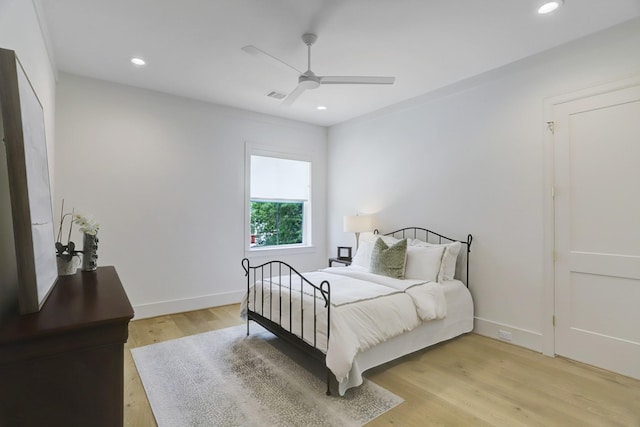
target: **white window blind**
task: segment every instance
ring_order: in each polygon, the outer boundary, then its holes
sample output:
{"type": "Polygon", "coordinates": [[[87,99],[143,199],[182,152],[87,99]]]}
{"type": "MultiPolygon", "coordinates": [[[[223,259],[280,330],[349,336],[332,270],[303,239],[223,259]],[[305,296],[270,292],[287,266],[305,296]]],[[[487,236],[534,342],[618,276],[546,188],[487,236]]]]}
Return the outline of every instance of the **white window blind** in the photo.
{"type": "Polygon", "coordinates": [[[311,163],[307,161],[303,161],[254,155],[251,155],[250,166],[251,164],[250,179],[250,198],[254,200],[306,201],[310,199],[310,185],[311,163]]]}

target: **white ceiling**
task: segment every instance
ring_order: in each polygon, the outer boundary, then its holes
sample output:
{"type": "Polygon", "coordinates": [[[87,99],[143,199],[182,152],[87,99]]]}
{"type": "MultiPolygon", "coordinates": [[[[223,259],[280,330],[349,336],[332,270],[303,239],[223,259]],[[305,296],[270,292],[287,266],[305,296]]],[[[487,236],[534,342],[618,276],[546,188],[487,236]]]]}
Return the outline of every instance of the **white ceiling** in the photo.
{"type": "Polygon", "coordinates": [[[553,14],[542,16],[535,14],[535,0],[87,0],[40,0],[51,39],[57,68],[62,71],[326,126],[332,125],[431,91],[625,21],[640,16],[640,0],[566,0],[565,5],[553,14]],[[253,44],[299,69],[306,70],[306,47],[299,38],[306,32],[315,32],[319,39],[312,49],[312,70],[318,75],[369,75],[396,76],[396,83],[391,86],[365,85],[332,85],[305,92],[291,107],[281,107],[280,102],[265,95],[272,90],[288,93],[297,85],[297,73],[275,67],[243,52],[240,47],[253,44]],[[131,56],[142,56],[147,62],[147,67],[135,67],[128,61],[131,56]],[[326,105],[327,111],[316,111],[317,105],[326,105]]]}

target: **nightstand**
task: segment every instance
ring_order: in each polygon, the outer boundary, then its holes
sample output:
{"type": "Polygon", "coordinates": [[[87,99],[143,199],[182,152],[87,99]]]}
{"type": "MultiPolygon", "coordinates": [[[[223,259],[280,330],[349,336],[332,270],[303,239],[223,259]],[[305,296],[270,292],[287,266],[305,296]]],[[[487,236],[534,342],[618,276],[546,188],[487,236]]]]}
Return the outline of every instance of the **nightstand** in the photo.
{"type": "Polygon", "coordinates": [[[332,267],[332,264],[335,262],[343,264],[344,266],[348,266],[351,264],[352,260],[351,258],[337,258],[333,257],[335,258],[329,258],[328,263],[329,261],[329,267],[332,267]]]}

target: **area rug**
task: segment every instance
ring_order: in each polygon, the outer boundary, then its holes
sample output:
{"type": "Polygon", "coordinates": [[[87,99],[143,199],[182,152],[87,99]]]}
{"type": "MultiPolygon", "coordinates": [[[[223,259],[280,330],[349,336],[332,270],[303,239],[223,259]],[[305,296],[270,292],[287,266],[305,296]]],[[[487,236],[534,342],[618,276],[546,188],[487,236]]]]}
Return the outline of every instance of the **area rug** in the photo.
{"type": "Polygon", "coordinates": [[[345,396],[325,396],[324,369],[316,362],[311,363],[302,354],[259,326],[251,324],[251,336],[246,337],[246,326],[237,326],[132,349],[132,354],[157,423],[159,427],[208,426],[361,426],[401,403],[403,399],[367,380],[359,387],[348,390],[345,396]]]}

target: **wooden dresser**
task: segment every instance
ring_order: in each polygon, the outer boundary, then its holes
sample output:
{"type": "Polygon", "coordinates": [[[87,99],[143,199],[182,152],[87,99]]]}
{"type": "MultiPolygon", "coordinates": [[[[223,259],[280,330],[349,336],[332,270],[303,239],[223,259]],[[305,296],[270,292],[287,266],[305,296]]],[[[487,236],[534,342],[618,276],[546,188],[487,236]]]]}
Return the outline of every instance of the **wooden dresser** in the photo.
{"type": "Polygon", "coordinates": [[[60,277],[39,313],[5,318],[0,324],[0,426],[72,426],[123,426],[123,381],[124,345],[128,336],[128,324],[134,312],[114,267],[100,267],[94,272],[78,272],[74,275],[60,277]]]}

